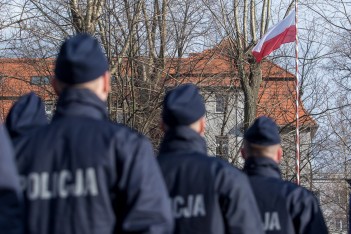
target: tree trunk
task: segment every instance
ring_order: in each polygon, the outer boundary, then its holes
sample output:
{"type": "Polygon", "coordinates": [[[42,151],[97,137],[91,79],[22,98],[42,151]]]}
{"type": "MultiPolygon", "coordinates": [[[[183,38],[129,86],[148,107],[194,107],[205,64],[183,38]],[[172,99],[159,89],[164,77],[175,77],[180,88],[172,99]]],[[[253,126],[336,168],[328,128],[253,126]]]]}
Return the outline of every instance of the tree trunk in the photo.
{"type": "Polygon", "coordinates": [[[256,63],[253,58],[248,59],[249,67],[248,71],[245,70],[247,69],[242,61],[244,59],[241,54],[236,60],[237,66],[242,88],[244,92],[245,101],[244,104],[244,130],[246,130],[254,120],[256,117],[258,98],[258,94],[261,82],[262,82],[262,75],[260,63],[256,63]]]}

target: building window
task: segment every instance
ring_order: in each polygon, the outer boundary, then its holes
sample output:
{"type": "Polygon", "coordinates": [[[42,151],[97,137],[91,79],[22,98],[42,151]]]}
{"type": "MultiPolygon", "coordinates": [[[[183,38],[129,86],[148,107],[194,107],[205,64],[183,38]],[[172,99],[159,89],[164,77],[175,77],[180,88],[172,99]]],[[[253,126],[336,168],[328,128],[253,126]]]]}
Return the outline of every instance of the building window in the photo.
{"type": "Polygon", "coordinates": [[[225,96],[217,94],[215,96],[215,109],[216,113],[223,113],[225,109],[225,96]]]}
{"type": "Polygon", "coordinates": [[[335,221],[335,229],[338,231],[342,231],[347,230],[347,224],[344,219],[340,218],[336,218],[335,221]]]}
{"type": "Polygon", "coordinates": [[[228,157],[229,147],[229,141],[228,136],[216,136],[216,155],[223,157],[228,157]]]}
{"type": "Polygon", "coordinates": [[[47,76],[32,76],[31,79],[30,83],[33,85],[49,85],[50,83],[50,78],[47,76]]]}
{"type": "Polygon", "coordinates": [[[346,200],[345,192],[341,190],[336,190],[334,194],[335,194],[335,202],[339,204],[343,204],[346,200]]]}
{"type": "Polygon", "coordinates": [[[54,109],[54,102],[52,101],[46,101],[45,104],[45,111],[46,115],[49,120],[52,118],[54,111],[55,107],[54,109]]]}
{"type": "Polygon", "coordinates": [[[124,116],[123,109],[119,108],[118,107],[116,114],[116,119],[117,123],[124,123],[124,116]]]}
{"type": "Polygon", "coordinates": [[[116,100],[111,100],[109,108],[110,114],[113,120],[119,123],[124,123],[124,114],[125,114],[123,110],[123,101],[122,101],[118,99],[116,100]]]}
{"type": "Polygon", "coordinates": [[[230,134],[236,137],[243,137],[244,133],[243,123],[239,123],[233,127],[229,132],[229,134],[230,134]]]}

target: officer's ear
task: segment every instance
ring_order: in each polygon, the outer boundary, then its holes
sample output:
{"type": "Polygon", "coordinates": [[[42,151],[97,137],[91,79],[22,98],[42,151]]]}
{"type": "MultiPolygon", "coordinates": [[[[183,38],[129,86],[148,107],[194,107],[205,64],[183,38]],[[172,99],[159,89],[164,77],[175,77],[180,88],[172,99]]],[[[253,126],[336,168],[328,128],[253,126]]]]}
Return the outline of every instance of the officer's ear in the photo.
{"type": "Polygon", "coordinates": [[[167,130],[167,125],[165,125],[165,124],[162,120],[160,123],[160,127],[163,132],[166,132],[167,130]]]}
{"type": "Polygon", "coordinates": [[[248,144],[245,139],[244,139],[242,143],[242,146],[240,152],[241,150],[241,155],[244,160],[247,160],[248,156],[247,149],[248,145],[246,144],[248,144]]]}
{"type": "Polygon", "coordinates": [[[247,158],[247,155],[245,149],[243,148],[241,148],[241,155],[244,160],[248,159],[247,158]]]}
{"type": "Polygon", "coordinates": [[[201,136],[204,136],[205,134],[206,126],[206,122],[205,117],[202,117],[200,120],[200,127],[199,131],[201,132],[199,132],[201,136]]]}
{"type": "Polygon", "coordinates": [[[283,151],[281,146],[280,145],[277,151],[277,161],[279,164],[282,160],[283,156],[283,151]]]}
{"type": "Polygon", "coordinates": [[[59,95],[61,91],[60,85],[59,84],[56,78],[52,78],[54,79],[51,79],[51,84],[56,94],[59,95]]]}
{"type": "Polygon", "coordinates": [[[109,71],[106,71],[103,75],[104,90],[102,90],[106,93],[109,93],[111,89],[111,86],[110,81],[111,75],[109,71]]]}

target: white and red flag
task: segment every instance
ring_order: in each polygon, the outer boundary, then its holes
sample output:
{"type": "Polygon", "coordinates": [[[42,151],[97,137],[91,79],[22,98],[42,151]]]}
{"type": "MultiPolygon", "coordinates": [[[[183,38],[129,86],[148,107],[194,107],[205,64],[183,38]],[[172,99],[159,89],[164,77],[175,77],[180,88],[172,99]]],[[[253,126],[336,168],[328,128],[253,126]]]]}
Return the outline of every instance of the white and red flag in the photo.
{"type": "Polygon", "coordinates": [[[252,53],[255,58],[257,62],[260,62],[264,57],[268,55],[272,52],[277,49],[283,44],[293,42],[296,40],[296,34],[297,28],[296,30],[295,14],[295,10],[292,10],[287,17],[280,22],[274,26],[261,38],[253,49],[252,53]]]}

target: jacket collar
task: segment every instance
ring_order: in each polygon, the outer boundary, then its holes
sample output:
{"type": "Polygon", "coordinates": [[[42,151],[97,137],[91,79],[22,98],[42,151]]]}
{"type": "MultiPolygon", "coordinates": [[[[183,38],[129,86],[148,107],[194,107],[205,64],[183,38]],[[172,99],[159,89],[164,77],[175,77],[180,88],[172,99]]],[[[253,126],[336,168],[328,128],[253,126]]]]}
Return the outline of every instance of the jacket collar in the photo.
{"type": "Polygon", "coordinates": [[[178,126],[167,131],[161,144],[160,149],[160,154],[166,153],[179,152],[196,152],[204,154],[208,153],[207,152],[207,148],[205,139],[199,134],[190,128],[186,126],[178,126]]]}
{"type": "Polygon", "coordinates": [[[57,108],[53,120],[54,120],[62,116],[73,116],[88,117],[96,119],[108,119],[106,103],[100,99],[91,91],[87,89],[69,88],[63,91],[60,96],[57,104],[57,108]]]}
{"type": "Polygon", "coordinates": [[[244,169],[243,169],[249,176],[254,175],[269,177],[277,178],[281,178],[281,173],[278,164],[273,160],[269,158],[263,157],[249,157],[245,162],[244,169]]]}

